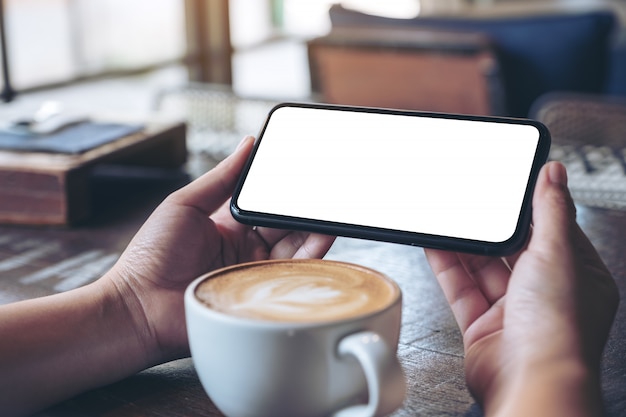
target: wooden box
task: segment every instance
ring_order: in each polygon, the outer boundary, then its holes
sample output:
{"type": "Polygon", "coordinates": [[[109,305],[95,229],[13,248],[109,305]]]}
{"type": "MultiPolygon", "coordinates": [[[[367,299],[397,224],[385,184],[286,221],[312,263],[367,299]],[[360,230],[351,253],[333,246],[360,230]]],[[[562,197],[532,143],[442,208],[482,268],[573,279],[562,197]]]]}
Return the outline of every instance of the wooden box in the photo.
{"type": "Polygon", "coordinates": [[[71,225],[86,219],[90,216],[90,174],[98,164],[107,163],[172,168],[180,167],[187,160],[186,137],[186,125],[180,122],[163,125],[147,125],[143,130],[80,154],[61,154],[37,152],[23,152],[0,150],[0,223],[47,225],[71,225]]]}

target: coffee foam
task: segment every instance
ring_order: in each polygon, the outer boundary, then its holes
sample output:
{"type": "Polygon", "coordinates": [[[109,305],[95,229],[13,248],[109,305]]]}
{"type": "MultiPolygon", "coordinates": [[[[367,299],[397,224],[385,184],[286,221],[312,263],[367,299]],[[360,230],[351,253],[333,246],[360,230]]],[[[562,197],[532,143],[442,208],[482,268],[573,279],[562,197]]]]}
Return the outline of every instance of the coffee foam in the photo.
{"type": "Polygon", "coordinates": [[[231,269],[201,283],[196,290],[196,297],[212,309],[234,316],[264,320],[294,322],[316,322],[349,318],[380,310],[389,305],[396,297],[399,290],[380,274],[368,269],[329,261],[317,262],[291,262],[287,261],[231,269]]]}

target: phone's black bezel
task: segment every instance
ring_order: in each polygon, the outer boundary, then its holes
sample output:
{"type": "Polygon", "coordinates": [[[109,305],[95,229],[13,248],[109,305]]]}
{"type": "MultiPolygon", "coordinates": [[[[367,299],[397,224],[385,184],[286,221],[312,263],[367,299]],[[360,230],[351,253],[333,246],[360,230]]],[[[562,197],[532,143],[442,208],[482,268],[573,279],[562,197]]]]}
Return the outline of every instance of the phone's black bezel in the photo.
{"type": "Polygon", "coordinates": [[[270,110],[259,134],[253,149],[241,174],[233,194],[230,205],[231,213],[236,220],[244,224],[284,229],[305,231],[333,235],[404,244],[439,249],[495,256],[505,256],[520,250],[527,240],[530,228],[532,207],[531,206],[534,188],[541,166],[547,161],[551,142],[550,134],[546,126],[536,120],[490,116],[482,116],[427,112],[340,105],[286,102],[278,104],[270,110]],[[313,108],[342,111],[412,116],[500,123],[531,125],[538,129],[540,135],[515,232],[508,240],[501,242],[489,242],[395,230],[293,217],[244,210],[237,206],[237,200],[273,112],[283,107],[313,108]]]}

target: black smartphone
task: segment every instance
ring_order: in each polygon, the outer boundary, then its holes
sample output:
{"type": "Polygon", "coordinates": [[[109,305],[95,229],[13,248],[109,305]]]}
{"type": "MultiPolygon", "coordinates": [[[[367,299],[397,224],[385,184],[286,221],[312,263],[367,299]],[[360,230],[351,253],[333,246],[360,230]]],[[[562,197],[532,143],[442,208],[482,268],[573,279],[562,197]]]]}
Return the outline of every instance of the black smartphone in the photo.
{"type": "Polygon", "coordinates": [[[532,120],[433,113],[319,104],[282,103],[271,110],[263,126],[231,200],[231,212],[238,221],[248,224],[407,244],[449,250],[502,256],[518,250],[526,242],[531,222],[531,198],[538,173],[548,156],[550,145],[549,130],[540,123],[532,120]]]}

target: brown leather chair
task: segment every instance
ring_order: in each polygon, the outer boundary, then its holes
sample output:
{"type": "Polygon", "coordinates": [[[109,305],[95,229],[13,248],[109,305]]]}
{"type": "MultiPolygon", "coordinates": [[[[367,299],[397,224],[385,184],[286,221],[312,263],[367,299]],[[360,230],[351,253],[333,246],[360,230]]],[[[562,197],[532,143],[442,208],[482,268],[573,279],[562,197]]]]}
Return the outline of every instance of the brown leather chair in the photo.
{"type": "Polygon", "coordinates": [[[330,103],[441,112],[485,115],[503,113],[498,65],[489,40],[484,36],[433,30],[415,30],[367,28],[334,29],[329,35],[309,41],[308,48],[312,88],[318,100],[330,103]]]}

